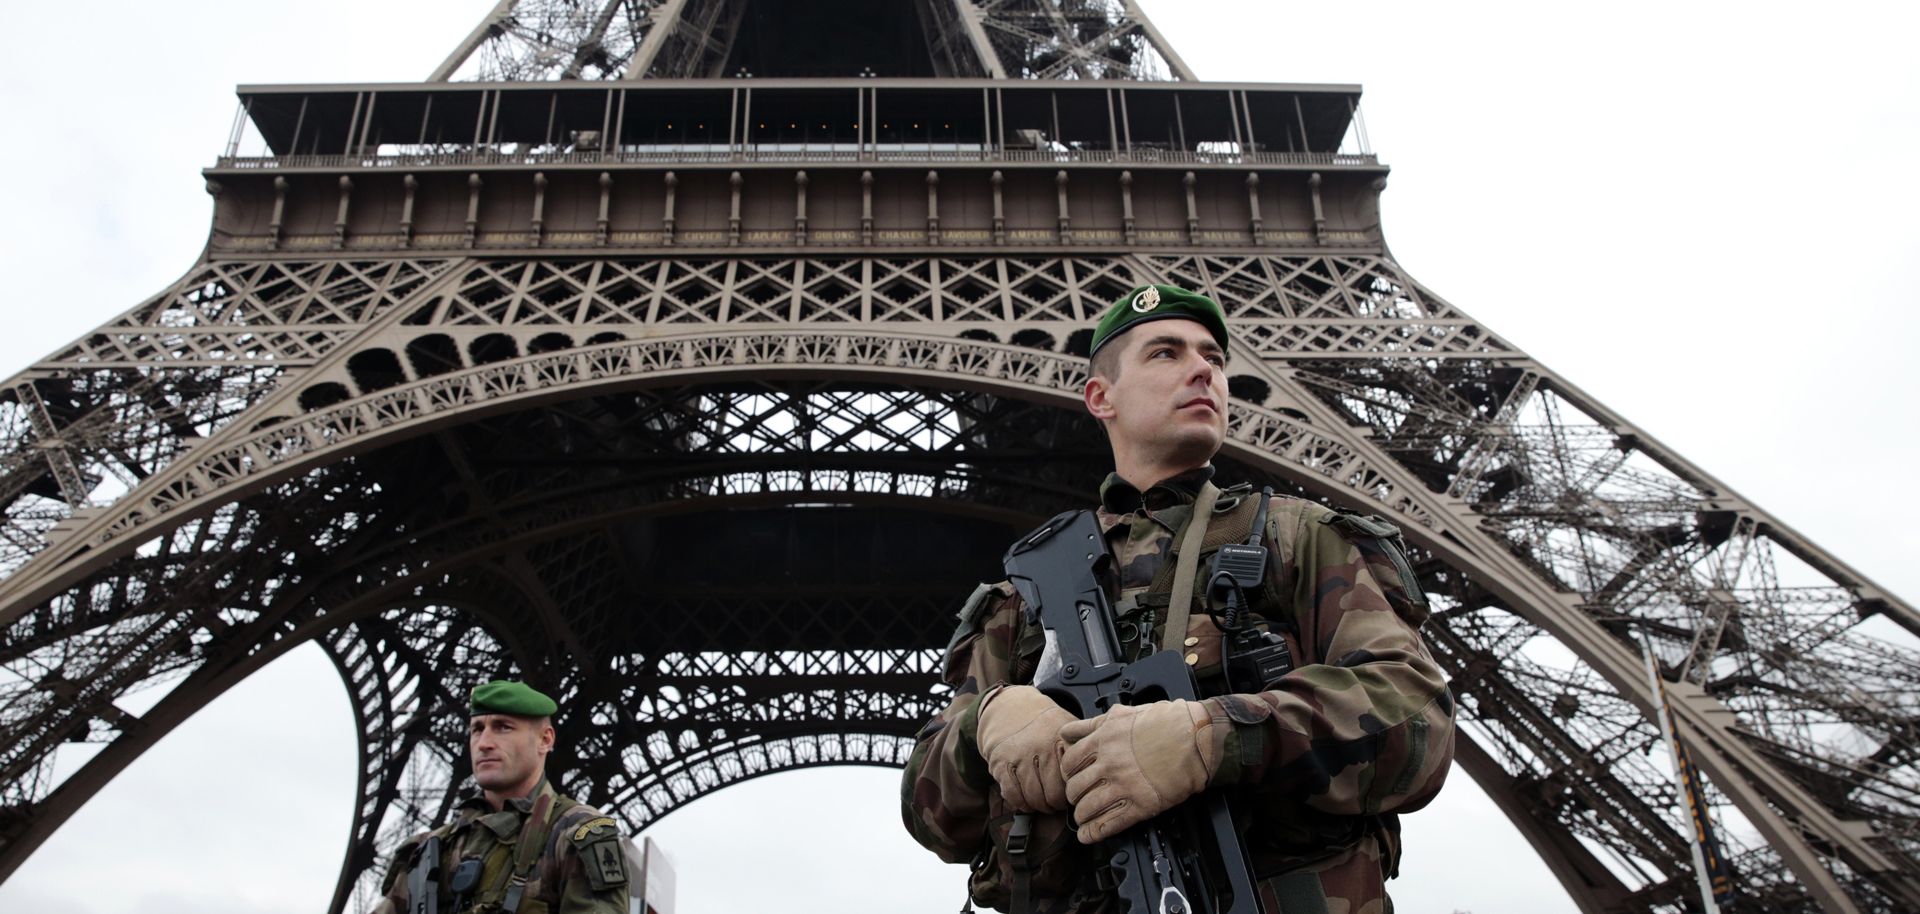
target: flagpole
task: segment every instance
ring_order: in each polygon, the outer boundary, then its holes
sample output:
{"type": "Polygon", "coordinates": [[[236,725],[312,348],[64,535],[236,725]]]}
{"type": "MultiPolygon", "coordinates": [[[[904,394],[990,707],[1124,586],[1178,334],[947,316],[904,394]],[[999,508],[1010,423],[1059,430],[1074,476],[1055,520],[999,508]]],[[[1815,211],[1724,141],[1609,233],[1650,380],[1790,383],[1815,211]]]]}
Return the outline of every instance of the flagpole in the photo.
{"type": "Polygon", "coordinates": [[[1720,909],[1715,899],[1711,880],[1702,848],[1703,836],[1698,832],[1705,820],[1706,809],[1693,810],[1688,780],[1689,774],[1683,764],[1677,731],[1670,718],[1664,686],[1659,677],[1653,654],[1649,645],[1642,643],[1642,649],[1649,685],[1662,735],[1668,746],[1676,790],[1676,798],[1683,821],[1696,832],[1688,840],[1704,914],[1720,914],[1720,909]]]}

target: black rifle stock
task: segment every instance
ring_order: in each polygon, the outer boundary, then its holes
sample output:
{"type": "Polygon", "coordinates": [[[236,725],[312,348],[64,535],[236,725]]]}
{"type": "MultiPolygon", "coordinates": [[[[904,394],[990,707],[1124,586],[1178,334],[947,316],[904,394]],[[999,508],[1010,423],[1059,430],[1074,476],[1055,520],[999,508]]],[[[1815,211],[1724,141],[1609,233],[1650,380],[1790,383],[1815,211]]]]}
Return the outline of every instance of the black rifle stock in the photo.
{"type": "MultiPolygon", "coordinates": [[[[1059,664],[1034,685],[1082,720],[1096,716],[1115,706],[1199,697],[1193,674],[1177,651],[1158,651],[1134,663],[1122,663],[1112,610],[1095,571],[1109,556],[1093,511],[1077,511],[1059,515],[1009,549],[1004,562],[1009,579],[1043,629],[1059,664]]],[[[1208,791],[1158,817],[1102,842],[1125,914],[1259,914],[1251,870],[1229,803],[1218,791],[1208,791]]]]}

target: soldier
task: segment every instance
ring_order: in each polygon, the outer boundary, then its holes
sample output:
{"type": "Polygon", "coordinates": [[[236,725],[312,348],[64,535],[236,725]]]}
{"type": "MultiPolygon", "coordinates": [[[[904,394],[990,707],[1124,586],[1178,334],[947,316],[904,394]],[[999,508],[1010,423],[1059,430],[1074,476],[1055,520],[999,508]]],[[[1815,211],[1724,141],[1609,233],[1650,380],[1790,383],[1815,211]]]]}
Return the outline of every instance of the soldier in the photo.
{"type": "Polygon", "coordinates": [[[1420,808],[1438,792],[1451,761],[1453,701],[1444,678],[1418,633],[1426,605],[1392,525],[1286,496],[1268,499],[1264,525],[1255,522],[1262,496],[1241,485],[1222,491],[1211,483],[1212,459],[1226,437],[1228,331],[1217,303],[1175,286],[1139,287],[1115,303],[1096,326],[1083,402],[1107,432],[1116,468],[1099,490],[1098,519],[1115,562],[1106,585],[1129,660],[1172,646],[1193,667],[1205,699],[1122,706],[1081,722],[1031,686],[1047,641],[1007,584],[980,587],[964,608],[944,669],[954,697],[920,732],[903,779],[903,817],[914,838],[948,862],[971,862],[970,899],[1016,914],[1110,912],[1117,904],[1099,883],[1093,845],[1207,790],[1227,790],[1242,820],[1263,912],[1391,912],[1383,882],[1398,870],[1398,813],[1420,808]],[[1268,553],[1265,583],[1249,596],[1255,627],[1278,634],[1291,651],[1292,671],[1236,694],[1224,686],[1220,630],[1205,611],[1177,618],[1189,604],[1208,605],[1199,574],[1190,600],[1172,600],[1183,542],[1209,549],[1246,539],[1257,525],[1268,553]],[[1016,813],[1032,814],[1024,853],[1008,854],[1008,833],[1016,813]],[[1203,503],[1207,521],[1190,541],[1185,529],[1203,503]]]}
{"type": "Polygon", "coordinates": [[[554,700],[520,682],[492,681],[472,690],[469,751],[478,792],[459,803],[451,823],[412,838],[398,849],[386,873],[383,898],[375,914],[411,914],[421,912],[496,914],[629,914],[628,848],[614,819],[557,793],[545,777],[544,763],[556,740],[551,718],[558,708],[554,700]],[[425,885],[438,888],[430,902],[412,907],[411,895],[425,885]],[[426,859],[423,849],[438,846],[439,860],[426,859]]]}

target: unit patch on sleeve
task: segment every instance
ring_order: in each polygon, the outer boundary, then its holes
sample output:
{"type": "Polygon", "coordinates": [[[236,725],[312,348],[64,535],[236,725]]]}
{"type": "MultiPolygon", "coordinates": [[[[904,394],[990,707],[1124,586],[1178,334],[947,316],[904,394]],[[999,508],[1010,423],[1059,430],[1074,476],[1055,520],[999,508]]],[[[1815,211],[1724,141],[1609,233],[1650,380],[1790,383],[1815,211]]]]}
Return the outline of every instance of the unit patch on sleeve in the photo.
{"type": "Polygon", "coordinates": [[[618,838],[609,838],[594,842],[582,849],[582,858],[585,870],[594,891],[601,891],[627,883],[627,876],[624,857],[618,838]]]}
{"type": "Polygon", "coordinates": [[[572,830],[568,836],[575,849],[593,891],[598,892],[626,884],[628,880],[627,867],[618,826],[614,819],[604,816],[590,819],[572,830]]]}

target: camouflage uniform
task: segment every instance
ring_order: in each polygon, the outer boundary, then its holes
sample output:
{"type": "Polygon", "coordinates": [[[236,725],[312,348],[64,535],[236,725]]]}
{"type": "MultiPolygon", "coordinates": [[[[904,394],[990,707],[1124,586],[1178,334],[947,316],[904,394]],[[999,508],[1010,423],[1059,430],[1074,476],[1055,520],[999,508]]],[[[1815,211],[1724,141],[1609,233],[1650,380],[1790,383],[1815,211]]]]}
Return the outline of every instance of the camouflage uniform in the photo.
{"type": "Polygon", "coordinates": [[[517,914],[629,914],[628,861],[633,849],[620,835],[617,823],[593,808],[560,796],[544,778],[531,796],[511,800],[497,813],[478,793],[458,805],[452,823],[411,838],[396,851],[386,873],[383,898],[373,914],[403,914],[409,910],[408,877],[428,836],[440,837],[442,850],[439,910],[445,914],[458,914],[449,884],[455,866],[468,857],[482,860],[482,876],[465,910],[479,912],[500,911],[513,866],[514,851],[537,800],[543,795],[551,798],[545,842],[532,875],[527,881],[517,914]]]}
{"type": "MultiPolygon", "coordinates": [[[[1375,914],[1392,910],[1383,883],[1397,867],[1397,825],[1391,814],[1424,806],[1439,789],[1451,761],[1453,702],[1445,680],[1416,631],[1424,612],[1404,600],[1387,599],[1405,585],[1388,552],[1323,505],[1278,496],[1272,500],[1264,537],[1270,556],[1266,592],[1253,600],[1258,618],[1286,636],[1297,666],[1270,692],[1228,695],[1219,674],[1219,632],[1196,599],[1185,648],[1213,716],[1233,721],[1212,788],[1228,790],[1248,827],[1244,838],[1258,878],[1263,911],[1375,914]]],[[[913,837],[945,860],[975,864],[970,887],[976,902],[1005,909],[1010,902],[1004,843],[1011,818],[975,742],[980,694],[1000,683],[1029,684],[1044,642],[1040,631],[1026,623],[1021,599],[1003,584],[977,592],[949,651],[944,677],[956,688],[950,705],[921,729],[903,779],[903,817],[913,837]]],[[[1115,560],[1118,580],[1106,582],[1130,656],[1143,656],[1161,645],[1175,543],[1212,468],[1201,468],[1141,492],[1113,474],[1102,487],[1099,520],[1115,560]]],[[[1112,910],[1113,896],[1094,885],[1094,849],[1078,844],[1063,815],[1034,815],[1028,854],[1035,911],[1090,914],[1112,910]]],[[[1228,490],[1215,512],[1246,511],[1235,534],[1245,535],[1258,497],[1228,490]]]]}

